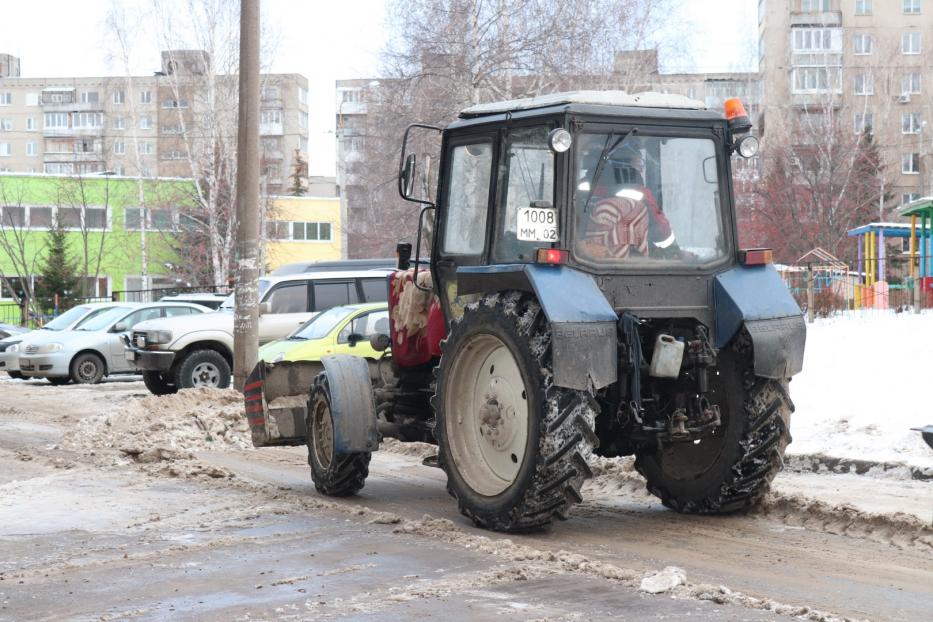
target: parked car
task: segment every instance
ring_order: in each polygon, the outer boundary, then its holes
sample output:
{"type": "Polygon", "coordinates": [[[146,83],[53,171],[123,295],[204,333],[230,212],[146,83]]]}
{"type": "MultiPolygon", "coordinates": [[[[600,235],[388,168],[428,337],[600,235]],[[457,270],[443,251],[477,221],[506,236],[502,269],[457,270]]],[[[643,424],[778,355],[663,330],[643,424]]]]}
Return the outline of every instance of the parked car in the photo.
{"type": "Polygon", "coordinates": [[[342,271],[353,270],[390,270],[396,267],[398,261],[394,258],[385,258],[383,259],[363,259],[305,262],[299,262],[283,265],[271,272],[270,276],[282,276],[312,272],[342,271]]]}
{"type": "MultiPolygon", "coordinates": [[[[232,294],[217,312],[195,318],[177,318],[146,322],[136,327],[126,351],[127,361],[142,373],[147,387],[154,394],[161,395],[175,392],[180,388],[207,386],[225,388],[230,384],[233,355],[233,298],[232,294]]],[[[258,329],[258,340],[260,345],[288,335],[316,314],[336,306],[369,302],[385,302],[388,297],[388,270],[356,270],[315,272],[279,277],[263,277],[259,279],[260,313],[258,329]]]]}
{"type": "Polygon", "coordinates": [[[125,360],[123,335],[128,335],[134,326],[142,321],[165,317],[189,317],[210,312],[209,308],[199,305],[187,303],[156,302],[152,303],[125,303],[114,307],[83,323],[74,330],[66,331],[41,340],[24,342],[20,352],[19,367],[25,377],[44,377],[54,384],[65,384],[70,381],[82,384],[97,384],[106,376],[123,373],[136,373],[136,369],[125,360]]]}
{"type": "Polygon", "coordinates": [[[227,294],[206,292],[204,293],[188,293],[161,297],[159,302],[180,302],[197,304],[208,307],[213,310],[218,309],[230,295],[227,294]]]}
{"type": "Polygon", "coordinates": [[[5,339],[9,337],[15,335],[19,335],[29,331],[27,329],[22,327],[4,323],[0,323],[0,339],[5,339]]]}
{"type": "Polygon", "coordinates": [[[359,304],[334,307],[314,317],[284,339],[271,342],[262,347],[259,352],[259,359],[268,363],[276,363],[284,361],[317,361],[323,356],[334,354],[348,354],[376,359],[382,354],[373,349],[369,341],[373,335],[389,333],[388,305],[384,302],[375,304],[359,304]]]}
{"type": "Polygon", "coordinates": [[[12,378],[22,378],[18,361],[23,342],[40,341],[59,332],[73,329],[114,307],[119,306],[119,303],[109,302],[101,303],[87,303],[78,305],[66,311],[43,326],[39,329],[10,337],[0,340],[0,371],[6,371],[12,378]]]}

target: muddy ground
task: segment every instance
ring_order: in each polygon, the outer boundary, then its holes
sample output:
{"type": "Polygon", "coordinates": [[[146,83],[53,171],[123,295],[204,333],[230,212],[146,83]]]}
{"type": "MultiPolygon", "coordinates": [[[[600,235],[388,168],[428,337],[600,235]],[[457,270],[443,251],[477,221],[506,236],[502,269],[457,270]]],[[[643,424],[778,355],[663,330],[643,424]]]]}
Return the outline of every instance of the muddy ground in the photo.
{"type": "Polygon", "coordinates": [[[696,517],[671,513],[644,492],[643,483],[626,460],[600,460],[571,519],[540,533],[509,537],[478,530],[461,517],[446,492],[443,472],[420,463],[431,447],[391,444],[374,456],[367,485],[359,497],[333,501],[314,492],[302,448],[251,450],[237,394],[214,391],[188,392],[163,398],[150,397],[139,381],[111,382],[95,387],[53,387],[43,382],[0,381],[0,620],[196,619],[201,620],[394,620],[433,617],[448,620],[585,620],[619,618],[637,620],[928,619],[933,608],[933,480],[928,472],[885,465],[844,464],[821,457],[794,457],[761,510],[736,517],[696,517]],[[678,585],[654,595],[642,587],[678,585]]]}

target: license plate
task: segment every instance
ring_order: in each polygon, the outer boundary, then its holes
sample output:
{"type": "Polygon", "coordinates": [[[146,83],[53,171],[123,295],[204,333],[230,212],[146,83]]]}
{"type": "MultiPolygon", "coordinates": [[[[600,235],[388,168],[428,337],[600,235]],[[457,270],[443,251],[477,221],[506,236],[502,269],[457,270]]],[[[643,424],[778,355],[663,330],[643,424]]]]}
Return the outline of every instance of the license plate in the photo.
{"type": "Polygon", "coordinates": [[[554,208],[523,207],[518,209],[517,226],[517,239],[521,241],[554,242],[559,242],[558,217],[558,210],[554,208]]]}

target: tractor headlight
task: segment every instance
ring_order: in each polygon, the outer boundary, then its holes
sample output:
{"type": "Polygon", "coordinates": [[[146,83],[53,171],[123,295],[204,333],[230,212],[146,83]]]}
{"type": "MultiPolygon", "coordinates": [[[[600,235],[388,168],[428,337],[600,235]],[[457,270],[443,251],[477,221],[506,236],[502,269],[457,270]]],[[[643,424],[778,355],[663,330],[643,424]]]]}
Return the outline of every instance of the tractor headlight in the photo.
{"type": "Polygon", "coordinates": [[[170,331],[160,330],[146,331],[146,344],[166,344],[172,342],[172,334],[170,331]]]}
{"type": "Polygon", "coordinates": [[[572,135],[566,129],[558,128],[551,131],[548,136],[548,144],[552,151],[556,153],[563,153],[569,150],[572,144],[572,135]]]}
{"type": "Polygon", "coordinates": [[[273,359],[271,362],[274,363],[280,362],[284,360],[285,356],[285,352],[279,352],[273,359]]]}
{"type": "Polygon", "coordinates": [[[739,140],[737,147],[738,154],[746,159],[751,158],[758,154],[760,146],[760,143],[757,137],[751,135],[747,135],[739,140]]]}
{"type": "Polygon", "coordinates": [[[53,353],[61,351],[64,347],[62,343],[53,342],[41,345],[38,349],[38,353],[44,354],[53,353]]]}

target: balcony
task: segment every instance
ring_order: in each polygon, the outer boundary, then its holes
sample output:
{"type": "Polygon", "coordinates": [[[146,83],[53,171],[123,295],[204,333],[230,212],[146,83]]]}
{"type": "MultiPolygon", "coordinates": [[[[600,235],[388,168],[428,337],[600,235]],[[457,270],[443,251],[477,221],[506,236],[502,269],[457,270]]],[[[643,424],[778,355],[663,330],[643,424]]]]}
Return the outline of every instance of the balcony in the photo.
{"type": "Polygon", "coordinates": [[[282,121],[277,123],[260,123],[260,135],[284,135],[284,127],[282,121]]]}
{"type": "Polygon", "coordinates": [[[86,127],[77,128],[67,127],[69,128],[57,127],[44,127],[42,130],[43,135],[47,137],[71,137],[94,136],[98,136],[102,135],[104,131],[104,127],[84,128],[86,127]]]}
{"type": "Polygon", "coordinates": [[[44,112],[101,112],[105,109],[101,102],[89,103],[72,102],[68,103],[60,102],[48,102],[42,101],[42,107],[44,112]]]}
{"type": "Polygon", "coordinates": [[[828,11],[826,12],[792,12],[790,18],[791,27],[798,26],[841,26],[842,22],[842,15],[841,11],[828,11]]]}
{"type": "Polygon", "coordinates": [[[102,162],[104,159],[103,155],[99,152],[58,153],[50,153],[46,152],[43,156],[43,162],[46,163],[95,162],[102,162]]]}

